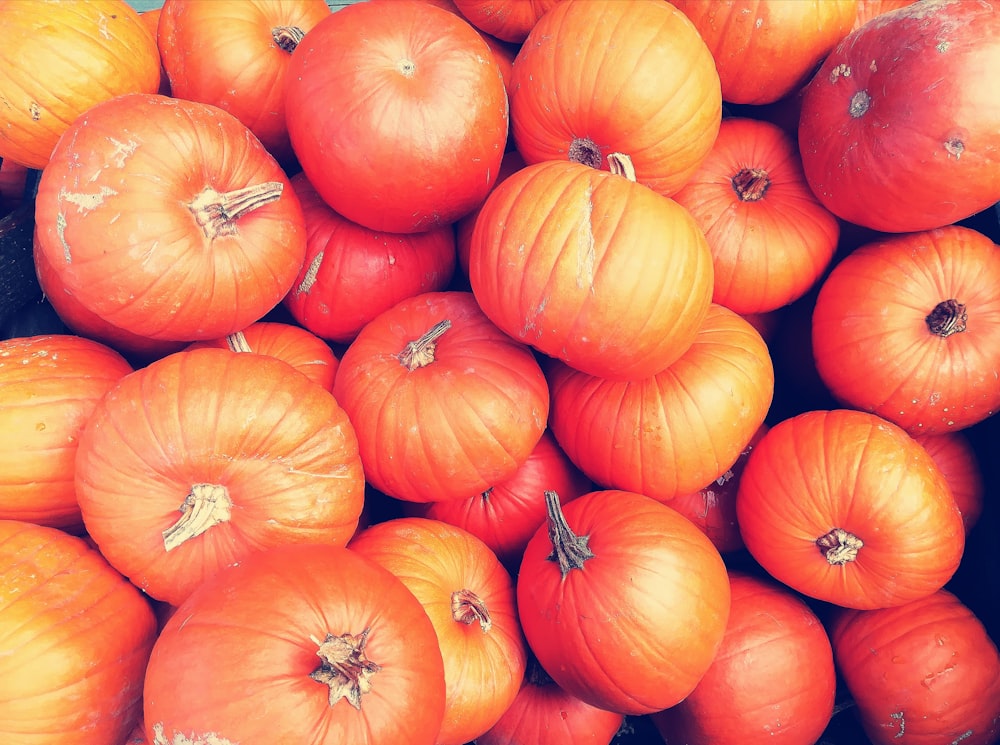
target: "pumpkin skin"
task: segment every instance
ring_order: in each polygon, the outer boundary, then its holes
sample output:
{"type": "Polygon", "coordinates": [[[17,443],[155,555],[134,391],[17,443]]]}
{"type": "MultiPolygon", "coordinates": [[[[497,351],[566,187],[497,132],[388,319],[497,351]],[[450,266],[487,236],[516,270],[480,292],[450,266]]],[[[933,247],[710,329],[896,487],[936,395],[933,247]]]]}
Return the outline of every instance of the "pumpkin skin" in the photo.
{"type": "MultiPolygon", "coordinates": [[[[472,235],[482,206],[482,204],[471,212],[458,220],[454,225],[457,254],[457,265],[464,277],[469,277],[469,257],[471,250],[472,235]]],[[[522,156],[515,150],[508,150],[503,157],[494,187],[526,165],[522,156]]]]}
{"type": "Polygon", "coordinates": [[[857,0],[857,11],[856,18],[851,30],[855,30],[874,18],[884,13],[904,7],[913,4],[917,0],[857,0]]]}
{"type": "Polygon", "coordinates": [[[84,541],[57,529],[13,520],[0,520],[0,628],[4,629],[0,655],[0,740],[11,745],[59,745],[72,733],[72,741],[81,745],[105,745],[122,742],[141,716],[143,674],[157,633],[153,611],[145,598],[84,541]]]}
{"type": "Polygon", "coordinates": [[[10,2],[0,7],[0,49],[4,50],[4,62],[0,66],[0,141],[0,159],[10,159],[31,168],[44,169],[57,142],[78,116],[97,104],[117,96],[133,93],[157,93],[160,81],[159,56],[155,42],[136,12],[125,0],[46,0],[41,3],[10,2]]]}
{"type": "Polygon", "coordinates": [[[829,624],[836,663],[853,698],[864,731],[874,745],[960,742],[964,745],[992,745],[1000,736],[1000,655],[980,620],[952,593],[943,590],[901,607],[868,611],[848,610],[837,613],[829,624]]]}
{"type": "Polygon", "coordinates": [[[728,0],[708,3],[701,0],[676,0],[673,4],[690,19],[713,54],[719,74],[723,100],[738,104],[768,104],[783,98],[806,83],[818,64],[851,29],[857,15],[857,0],[823,0],[811,2],[780,0],[728,0]]]}
{"type": "Polygon", "coordinates": [[[812,347],[818,373],[833,396],[853,408],[869,410],[915,434],[957,431],[983,420],[1000,409],[1000,388],[996,383],[1000,368],[1000,249],[987,237],[967,227],[949,226],[941,229],[885,238],[858,247],[836,265],[821,286],[812,316],[812,347]]]}
{"type": "Polygon", "coordinates": [[[425,502],[470,497],[513,475],[531,453],[545,429],[549,410],[549,392],[543,372],[529,349],[501,332],[482,312],[470,292],[451,291],[416,295],[385,311],[366,325],[343,355],[332,392],[355,426],[367,481],[382,493],[404,501],[425,502]]]}
{"type": "Polygon", "coordinates": [[[481,37],[464,19],[420,0],[396,0],[390,3],[358,3],[341,9],[319,23],[293,53],[286,75],[286,118],[293,149],[307,177],[325,201],[342,216],[376,231],[410,233],[450,224],[479,205],[495,180],[508,135],[508,103],[503,79],[493,54],[481,37]],[[357,90],[370,91],[360,99],[357,90]]]}
{"type": "Polygon", "coordinates": [[[655,375],[676,360],[694,340],[707,313],[712,293],[712,257],[700,227],[682,206],[625,177],[563,160],[525,166],[495,187],[482,206],[472,234],[469,252],[469,279],[474,296],[487,316],[509,335],[586,373],[615,380],[633,380],[655,375]]]}
{"type": "Polygon", "coordinates": [[[883,13],[850,34],[831,52],[804,91],[798,135],[804,171],[814,193],[830,211],[849,222],[884,232],[913,232],[950,225],[985,209],[1000,199],[1000,90],[984,82],[984,74],[1000,66],[1000,18],[990,3],[979,0],[931,0],[883,13]]]}
{"type": "Polygon", "coordinates": [[[328,344],[306,329],[289,323],[260,321],[233,335],[218,339],[191,343],[186,349],[206,347],[222,348],[237,352],[251,352],[275,357],[287,363],[326,390],[331,391],[339,361],[328,344]]]}
{"type": "Polygon", "coordinates": [[[304,174],[300,172],[290,180],[302,207],[307,235],[305,260],[283,304],[297,322],[320,337],[342,344],[350,343],[367,322],[405,298],[427,292],[444,290],[452,278],[456,264],[455,233],[450,225],[412,234],[387,233],[375,231],[342,217],[326,204],[304,174]]]}
{"type": "Polygon", "coordinates": [[[115,351],[95,341],[71,335],[44,335],[0,341],[0,519],[25,521],[74,531],[83,526],[74,486],[74,465],[80,433],[101,398],[122,377],[132,371],[130,364],[115,351]]]}
{"type": "Polygon", "coordinates": [[[350,541],[348,548],[382,566],[400,579],[421,603],[435,629],[443,658],[446,690],[444,717],[435,745],[461,745],[475,739],[492,727],[513,701],[521,685],[526,665],[526,648],[516,610],[514,582],[488,546],[469,532],[439,521],[416,517],[399,517],[370,526],[350,541]]]}
{"type": "Polygon", "coordinates": [[[638,381],[615,381],[582,373],[554,360],[545,367],[551,398],[549,428],[570,459],[596,483],[605,487],[639,492],[662,502],[697,491],[721,477],[736,461],[766,417],[774,392],[774,371],[766,345],[749,323],[723,306],[713,305],[694,343],[679,360],[655,376],[638,381]]]}
{"type": "Polygon", "coordinates": [[[711,666],[690,695],[676,706],[652,715],[652,721],[666,742],[685,742],[703,745],[762,745],[775,742],[784,745],[812,745],[819,741],[833,714],[836,689],[836,677],[831,642],[819,618],[798,596],[775,582],[739,572],[730,574],[731,608],[723,642],[711,666]]]}
{"type": "Polygon", "coordinates": [[[109,562],[152,597],[178,606],[200,583],[226,565],[244,560],[250,553],[286,543],[346,544],[357,526],[364,498],[364,480],[354,429],[332,395],[282,361],[269,356],[207,348],[174,353],[122,378],[103,398],[86,424],[77,452],[75,483],[85,527],[109,562]]]}
{"type": "Polygon", "coordinates": [[[332,12],[325,0],[227,0],[205,3],[198,0],[164,0],[157,38],[161,57],[174,96],[217,106],[231,114],[248,127],[279,162],[290,163],[293,157],[285,120],[284,103],[285,74],[293,51],[303,35],[332,12]]]}
{"type": "Polygon", "coordinates": [[[968,437],[962,432],[951,432],[935,435],[921,435],[913,438],[925,448],[945,477],[957,506],[961,513],[964,526],[967,534],[978,521],[984,507],[985,487],[983,476],[976,451],[968,437]]]}
{"type": "Polygon", "coordinates": [[[282,169],[244,125],[216,107],[155,95],[131,94],[97,105],[75,121],[58,144],[40,180],[36,204],[36,253],[49,263],[67,291],[87,309],[110,324],[141,337],[171,341],[211,339],[241,330],[275,307],[290,287],[305,256],[305,232],[301,209],[282,169]]]}
{"type": "Polygon", "coordinates": [[[462,14],[470,23],[481,31],[496,37],[502,40],[519,44],[525,41],[529,32],[541,16],[561,0],[529,0],[525,3],[521,0],[454,0],[454,3],[462,14]]]}
{"type": "Polygon", "coordinates": [[[293,545],[260,552],[218,574],[195,592],[167,622],[153,649],[145,681],[144,710],[147,736],[152,742],[233,743],[295,742],[304,745],[386,745],[398,743],[433,745],[442,720],[445,696],[443,665],[433,626],[417,599],[389,571],[343,547],[324,545],[293,545]],[[347,686],[347,676],[333,672],[331,663],[338,651],[349,658],[342,664],[356,680],[347,686]],[[335,640],[344,637],[340,651],[335,640]]]}
{"type": "Polygon", "coordinates": [[[848,608],[871,609],[902,605],[927,596],[942,588],[958,567],[965,546],[963,521],[942,473],[925,449],[898,427],[870,413],[841,409],[808,411],[776,423],[750,453],[737,492],[737,516],[746,547],[759,564],[777,580],[808,596],[848,608]]]}
{"type": "Polygon", "coordinates": [[[569,693],[596,707],[625,714],[644,715],[674,705],[688,695],[706,672],[722,641],[730,605],[729,581],[722,558],[706,536],[676,511],[643,495],[619,490],[600,490],[583,495],[560,508],[557,495],[547,491],[548,525],[540,527],[526,548],[517,579],[517,604],[522,627],[530,648],[551,678],[569,693]]]}
{"type": "Polygon", "coordinates": [[[606,168],[606,156],[617,151],[633,158],[637,181],[668,197],[684,184],[711,149],[721,121],[721,94],[719,78],[711,53],[692,23],[671,4],[656,0],[562,0],[537,21],[515,60],[510,87],[511,133],[517,149],[528,164],[561,159],[606,168]]]}
{"type": "MultiPolygon", "coordinates": [[[[741,314],[769,312],[799,299],[820,279],[834,256],[840,234],[839,221],[817,201],[806,183],[794,139],[775,124],[750,118],[726,118],[710,154],[674,199],[688,210],[704,232],[713,257],[713,301],[741,314]]],[[[797,7],[807,3],[791,3],[797,7]]]]}

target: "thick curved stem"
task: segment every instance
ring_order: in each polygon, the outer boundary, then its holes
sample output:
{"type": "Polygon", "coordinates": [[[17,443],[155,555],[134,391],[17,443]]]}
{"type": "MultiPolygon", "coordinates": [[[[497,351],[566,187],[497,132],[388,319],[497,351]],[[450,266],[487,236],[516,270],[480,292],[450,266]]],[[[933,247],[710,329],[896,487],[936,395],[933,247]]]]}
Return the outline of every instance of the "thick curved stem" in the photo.
{"type": "Polygon", "coordinates": [[[488,632],[492,626],[490,614],[483,600],[476,593],[464,588],[453,593],[451,597],[451,607],[453,620],[468,625],[478,622],[483,632],[488,632]]]}
{"type": "Polygon", "coordinates": [[[161,533],[166,551],[172,551],[185,542],[202,534],[212,527],[220,523],[229,521],[231,517],[232,502],[227,489],[220,484],[195,484],[179,508],[181,516],[174,524],[161,533]]]}
{"type": "Polygon", "coordinates": [[[561,504],[557,493],[553,491],[544,491],[546,506],[549,538],[553,546],[553,551],[546,559],[558,563],[564,579],[572,569],[582,569],[587,560],[595,556],[588,546],[589,536],[578,536],[571,529],[562,511],[561,504]]]}
{"type": "Polygon", "coordinates": [[[273,181],[222,193],[209,186],[204,189],[188,204],[188,208],[206,236],[211,239],[237,234],[237,220],[249,213],[279,199],[282,194],[284,186],[283,182],[273,181]]]}
{"type": "Polygon", "coordinates": [[[429,365],[434,361],[437,341],[452,325],[450,320],[446,319],[437,323],[428,331],[415,341],[408,342],[406,346],[397,356],[402,365],[411,371],[429,365]]]}

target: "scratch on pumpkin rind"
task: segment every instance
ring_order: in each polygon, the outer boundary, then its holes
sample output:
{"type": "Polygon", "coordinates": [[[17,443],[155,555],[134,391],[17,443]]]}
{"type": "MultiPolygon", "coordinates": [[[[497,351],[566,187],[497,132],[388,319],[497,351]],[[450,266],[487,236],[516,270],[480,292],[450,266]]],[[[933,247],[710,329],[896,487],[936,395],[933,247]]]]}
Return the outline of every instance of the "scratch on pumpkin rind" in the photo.
{"type": "Polygon", "coordinates": [[[596,263],[596,244],[594,236],[592,220],[593,212],[593,186],[588,186],[585,195],[585,213],[578,223],[576,251],[577,264],[576,281],[577,287],[581,289],[588,288],[594,292],[594,275],[596,263]]]}
{"type": "Polygon", "coordinates": [[[175,733],[172,739],[168,739],[164,732],[164,726],[161,722],[153,725],[153,745],[239,745],[239,743],[220,736],[215,733],[208,733],[200,735],[195,735],[187,736],[182,733],[175,733]]]}
{"type": "Polygon", "coordinates": [[[65,236],[65,231],[67,226],[67,222],[63,212],[58,212],[55,219],[57,236],[62,246],[64,259],[67,264],[72,263],[72,257],[70,247],[65,236]]]}

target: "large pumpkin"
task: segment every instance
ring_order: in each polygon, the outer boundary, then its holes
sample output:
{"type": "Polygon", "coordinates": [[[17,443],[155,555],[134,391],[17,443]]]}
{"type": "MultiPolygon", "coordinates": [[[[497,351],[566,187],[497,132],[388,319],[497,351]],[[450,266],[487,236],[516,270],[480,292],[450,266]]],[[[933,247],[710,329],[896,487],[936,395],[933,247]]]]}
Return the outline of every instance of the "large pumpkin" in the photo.
{"type": "Polygon", "coordinates": [[[957,569],[965,546],[963,521],[945,479],[926,450],[898,427],[870,413],[840,409],[809,411],[784,420],[771,427],[751,453],[744,468],[737,494],[737,517],[746,547],[759,564],[779,581],[806,595],[844,607],[866,609],[896,606],[926,597],[943,587],[957,569]]]}
{"type": "Polygon", "coordinates": [[[286,74],[286,119],[293,149],[307,177],[326,202],[341,215],[374,230],[407,233],[448,225],[479,205],[495,179],[507,140],[508,108],[504,81],[492,52],[475,29],[457,15],[420,0],[395,0],[384,3],[357,3],[343,8],[317,24],[294,52],[286,74]]]}
{"type": "Polygon", "coordinates": [[[0,157],[40,170],[48,163],[55,144],[77,117],[95,105],[117,96],[132,93],[157,93],[160,80],[160,62],[155,40],[130,4],[124,0],[45,0],[41,2],[7,2],[0,5],[0,46],[3,55],[0,70],[0,157]]]}
{"type": "Polygon", "coordinates": [[[623,172],[607,173],[575,162],[555,161],[533,164],[513,173],[489,194],[478,215],[469,247],[469,277],[472,291],[486,315],[511,336],[583,372],[613,379],[638,379],[657,374],[675,360],[691,345],[707,312],[712,292],[712,260],[703,232],[685,208],[629,178],[628,159],[616,156],[613,160],[623,172]]]}
{"type": "Polygon", "coordinates": [[[941,229],[883,238],[857,248],[836,265],[820,288],[812,318],[812,343],[817,371],[833,396],[850,406],[870,411],[901,426],[913,435],[960,430],[985,419],[1000,409],[1000,249],[987,236],[966,227],[950,226],[941,229]]]}
{"type": "Polygon", "coordinates": [[[305,233],[300,205],[282,169],[244,125],[217,107],[155,95],[130,94],[96,105],[75,121],[58,144],[40,180],[36,204],[36,255],[54,274],[61,290],[102,321],[136,336],[165,341],[187,341],[216,338],[240,330],[270,311],[289,289],[305,256],[305,233]]]}
{"type": "Polygon", "coordinates": [[[147,735],[153,743],[212,745],[263,743],[294,743],[301,745],[434,745],[443,717],[445,690],[442,660],[434,629],[418,600],[389,571],[345,548],[327,545],[284,546],[260,553],[224,570],[200,587],[167,622],[154,647],[145,678],[144,713],[147,735]]]}
{"type": "Polygon", "coordinates": [[[346,544],[356,529],[364,497],[364,479],[355,434],[343,410],[329,393],[281,360],[264,355],[207,348],[177,352],[125,376],[106,394],[86,424],[77,452],[75,480],[84,525],[110,563],[153,597],[178,606],[200,583],[224,566],[242,561],[251,553],[285,543],[346,544]]]}
{"type": "Polygon", "coordinates": [[[683,185],[711,149],[720,125],[722,104],[719,77],[712,54],[691,22],[672,5],[661,0],[561,0],[536,22],[515,59],[510,87],[511,131],[516,147],[527,163],[564,159],[606,169],[606,156],[621,151],[633,157],[637,181],[668,197],[683,185]]]}
{"type": "Polygon", "coordinates": [[[0,520],[0,665],[0,740],[8,745],[63,745],[69,740],[78,745],[107,745],[122,742],[141,716],[143,675],[157,631],[153,610],[145,598],[84,541],[56,529],[13,520],[0,520]]]}
{"type": "Polygon", "coordinates": [[[992,84],[992,71],[1000,67],[1000,16],[991,3],[980,0],[929,0],[880,14],[847,36],[828,56],[807,87],[802,100],[798,137],[805,175],[817,197],[830,211],[849,222],[886,232],[911,232],[949,225],[978,212],[1000,200],[1000,88],[992,84]]]}

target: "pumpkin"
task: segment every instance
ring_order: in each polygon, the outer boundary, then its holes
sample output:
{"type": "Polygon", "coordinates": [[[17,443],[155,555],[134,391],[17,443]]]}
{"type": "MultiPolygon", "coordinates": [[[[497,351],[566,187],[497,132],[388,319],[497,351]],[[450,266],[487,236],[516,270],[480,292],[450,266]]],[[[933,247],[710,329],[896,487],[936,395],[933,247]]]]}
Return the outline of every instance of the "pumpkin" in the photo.
{"type": "Polygon", "coordinates": [[[67,742],[67,732],[78,745],[105,745],[122,742],[141,716],[143,675],[157,631],[152,609],[143,596],[84,541],[57,529],[14,520],[0,520],[0,665],[0,740],[11,745],[59,745],[67,742]]]}
{"type": "Polygon", "coordinates": [[[511,336],[588,374],[621,380],[648,378],[666,368],[691,345],[708,311],[712,289],[712,257],[702,231],[686,209],[630,179],[628,159],[615,156],[616,173],[608,173],[576,163],[555,160],[524,167],[496,186],[483,203],[472,234],[469,252],[469,283],[478,303],[494,323],[511,336]]]}
{"type": "Polygon", "coordinates": [[[874,745],[893,745],[901,740],[910,742],[959,743],[963,745],[993,745],[1000,737],[1000,655],[980,620],[954,595],[944,589],[903,606],[876,610],[848,610],[837,613],[829,624],[835,660],[856,707],[864,732],[874,745]]]}
{"type": "Polygon", "coordinates": [[[135,93],[157,93],[160,81],[159,57],[155,41],[129,3],[124,0],[46,0],[40,3],[9,2],[0,6],[0,46],[5,57],[0,67],[0,141],[0,159],[8,159],[32,168],[41,169],[47,165],[56,143],[77,117],[95,105],[120,95],[135,93]]]}
{"type": "Polygon", "coordinates": [[[235,352],[250,352],[275,357],[285,362],[325,389],[331,391],[339,362],[330,346],[306,329],[289,323],[273,321],[261,321],[250,325],[245,329],[227,337],[188,344],[187,349],[210,347],[229,349],[235,352]]]}
{"type": "MultiPolygon", "coordinates": [[[[736,117],[723,120],[714,148],[685,186],[673,198],[690,212],[704,232],[713,257],[714,280],[712,300],[741,314],[770,312],[800,298],[820,279],[834,256],[840,233],[838,220],[818,202],[806,183],[794,139],[777,125],[757,119],[736,117]]],[[[816,7],[802,2],[793,6],[816,7]]]]}
{"type": "Polygon", "coordinates": [[[678,512],[644,495],[621,490],[600,490],[583,495],[561,507],[557,494],[546,492],[547,524],[540,527],[527,545],[517,578],[517,604],[524,635],[543,668],[561,688],[591,705],[627,715],[647,714],[672,706],[688,695],[706,672],[721,644],[730,607],[729,581],[722,558],[706,536],[678,512]]]}
{"type": "Polygon", "coordinates": [[[831,51],[803,94],[798,138],[805,175],[814,193],[829,210],[846,221],[884,232],[914,232],[951,225],[1000,201],[1000,88],[989,84],[989,72],[1000,65],[1000,17],[989,2],[958,0],[931,0],[882,13],[847,36],[831,51]]]}
{"type": "Polygon", "coordinates": [[[1000,273],[1000,250],[989,237],[967,227],[949,226],[941,229],[883,238],[857,248],[837,264],[820,288],[812,318],[812,343],[817,371],[834,397],[851,407],[871,411],[914,434],[956,431],[988,418],[1000,408],[1000,273]]]}
{"type": "Polygon", "coordinates": [[[721,647],[711,665],[690,696],[675,706],[652,715],[652,720],[666,742],[687,742],[702,745],[762,745],[776,742],[785,745],[812,745],[819,741],[834,712],[836,677],[831,642],[819,618],[802,599],[788,589],[772,581],[741,572],[730,573],[731,609],[721,647]]]}
{"type": "Polygon", "coordinates": [[[514,582],[489,547],[469,532],[439,521],[416,517],[399,517],[367,527],[348,543],[349,549],[381,566],[400,579],[420,602],[434,626],[443,659],[446,690],[444,718],[435,745],[460,745],[472,741],[493,726],[514,700],[522,681],[526,664],[526,648],[516,610],[514,582]]]}
{"type": "Polygon", "coordinates": [[[687,180],[710,151],[720,125],[722,104],[719,77],[710,51],[692,23],[671,4],[656,0],[561,0],[536,22],[515,59],[510,87],[511,133],[517,149],[528,164],[551,160],[568,160],[597,168],[606,167],[607,156],[618,151],[632,156],[637,180],[662,195],[673,195],[687,180]]]}
{"type": "Polygon", "coordinates": [[[524,2],[517,0],[454,0],[455,4],[464,17],[479,30],[503,40],[519,44],[525,41],[528,34],[540,17],[561,0],[531,0],[524,2]]]}
{"type": "Polygon", "coordinates": [[[708,3],[701,0],[674,0],[673,4],[687,16],[698,30],[714,57],[720,79],[723,100],[738,104],[769,104],[788,95],[807,82],[817,66],[836,44],[850,31],[857,16],[857,0],[824,0],[820,2],[789,2],[785,0],[728,0],[708,3]]]}
{"type": "Polygon", "coordinates": [[[694,343],[680,359],[656,375],[637,381],[616,381],[579,372],[556,360],[546,365],[545,372],[550,385],[551,408],[549,427],[558,443],[576,465],[595,482],[603,487],[635,491],[664,502],[694,492],[720,478],[733,466],[766,417],[774,390],[773,369],[766,344],[746,320],[722,306],[713,305],[694,343]]]}
{"type": "MultiPolygon", "coordinates": [[[[454,225],[457,253],[457,264],[462,276],[467,278],[469,274],[469,257],[471,250],[472,235],[482,206],[482,204],[471,212],[458,220],[454,225]]],[[[524,160],[517,150],[508,150],[503,157],[494,187],[504,181],[508,177],[525,166],[524,160]]]]}
{"type": "Polygon", "coordinates": [[[568,693],[557,685],[532,655],[529,659],[524,681],[513,702],[493,727],[475,740],[477,745],[512,745],[516,743],[531,743],[535,745],[609,745],[624,723],[624,715],[595,707],[568,693]]]}
{"type": "Polygon", "coordinates": [[[433,745],[443,718],[445,695],[443,663],[433,627],[419,602],[394,575],[371,561],[343,547],[317,544],[283,546],[260,552],[218,573],[191,595],[166,624],[153,649],[145,679],[144,712],[147,736],[153,742],[231,745],[238,743],[299,743],[303,745],[433,745]]]}
{"type": "Polygon", "coordinates": [[[141,337],[169,341],[212,339],[243,329],[271,310],[290,288],[305,256],[305,231],[300,205],[281,168],[244,125],[227,113],[208,105],[155,95],[130,94],[97,105],[75,121],[54,151],[40,181],[36,204],[36,254],[51,267],[63,286],[80,304],[107,323],[141,337]]]}
{"type": "Polygon", "coordinates": [[[367,482],[384,494],[404,501],[425,502],[470,497],[513,475],[529,456],[544,432],[549,409],[549,392],[543,372],[530,350],[498,329],[483,313],[470,292],[427,292],[402,301],[369,322],[343,354],[332,392],[355,426],[367,482]]]}
{"type": "MultiPolygon", "coordinates": [[[[151,34],[155,43],[157,36],[160,17],[162,13],[162,6],[140,12],[139,19],[151,34]]],[[[171,95],[169,78],[162,64],[162,56],[157,49],[158,57],[160,61],[160,83],[156,93],[166,96],[171,95]]]]}
{"type": "Polygon", "coordinates": [[[305,173],[320,195],[337,213],[372,230],[403,233],[418,232],[452,223],[481,203],[495,179],[507,140],[508,108],[504,82],[492,52],[477,32],[459,16],[419,0],[395,0],[389,3],[360,3],[344,7],[318,23],[293,53],[286,75],[286,120],[293,149],[305,173]]]}
{"type": "Polygon", "coordinates": [[[967,435],[962,432],[948,432],[936,435],[920,435],[914,438],[925,448],[941,471],[949,485],[952,495],[961,514],[966,533],[978,522],[983,510],[985,498],[985,483],[976,449],[967,435]]]}
{"type": "Polygon", "coordinates": [[[452,278],[456,264],[455,233],[450,225],[412,234],[388,233],[371,230],[339,215],[323,201],[304,173],[300,172],[290,180],[302,207],[306,230],[306,255],[302,266],[282,304],[297,322],[320,337],[342,344],[350,343],[366,323],[401,300],[425,292],[445,290],[452,278]]]}
{"type": "Polygon", "coordinates": [[[133,370],[128,362],[115,351],[95,341],[71,335],[41,335],[0,341],[0,519],[19,520],[73,530],[83,526],[74,486],[75,459],[81,432],[100,399],[121,378],[133,370]]]}
{"type": "Polygon", "coordinates": [[[244,560],[251,553],[281,544],[306,542],[345,545],[358,523],[364,497],[364,480],[355,434],[343,410],[328,392],[279,359],[265,355],[204,348],[175,353],[121,378],[96,407],[79,440],[74,481],[85,525],[107,560],[150,596],[177,606],[203,581],[224,566],[244,560]]]}
{"type": "Polygon", "coordinates": [[[776,423],[758,443],[745,464],[737,494],[737,517],[746,547],[757,562],[777,580],[810,597],[848,608],[869,609],[901,605],[927,596],[942,588],[958,568],[965,544],[962,520],[945,478],[925,449],[898,427],[868,412],[839,409],[807,411],[776,423]]]}
{"type": "Polygon", "coordinates": [[[546,490],[556,492],[563,503],[592,490],[593,484],[569,459],[556,442],[550,431],[546,429],[531,453],[512,476],[469,498],[419,503],[408,503],[403,507],[417,516],[443,521],[468,531],[488,545],[507,568],[517,569],[528,541],[545,521],[546,513],[543,494],[546,490]]]}
{"type": "Polygon", "coordinates": [[[292,161],[292,152],[285,119],[284,102],[285,73],[294,50],[305,34],[332,12],[325,0],[217,0],[207,3],[196,0],[164,0],[157,36],[162,63],[174,97],[215,105],[231,114],[248,127],[274,157],[284,164],[292,161]]]}

